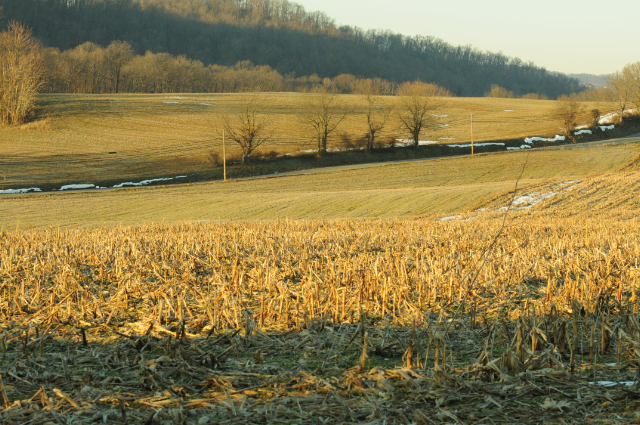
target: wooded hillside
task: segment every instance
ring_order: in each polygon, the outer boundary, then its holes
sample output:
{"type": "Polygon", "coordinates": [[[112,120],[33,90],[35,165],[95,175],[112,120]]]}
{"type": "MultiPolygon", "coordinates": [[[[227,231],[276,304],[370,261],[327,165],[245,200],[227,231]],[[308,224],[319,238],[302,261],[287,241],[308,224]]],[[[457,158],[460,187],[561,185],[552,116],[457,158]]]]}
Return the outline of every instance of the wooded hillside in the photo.
{"type": "Polygon", "coordinates": [[[495,83],[519,95],[534,92],[553,97],[582,90],[577,80],[561,75],[554,75],[531,63],[497,53],[482,52],[470,46],[454,46],[434,37],[408,37],[388,31],[370,30],[336,25],[335,21],[322,12],[308,13],[301,5],[283,0],[0,0],[4,13],[2,25],[12,19],[22,22],[33,28],[34,34],[44,45],[67,50],[89,41],[105,47],[115,40],[127,41],[140,56],[147,51],[182,55],[207,65],[233,66],[240,61],[248,60],[257,65],[267,65],[284,76],[309,76],[316,74],[321,78],[347,74],[368,78],[381,78],[397,83],[416,80],[435,83],[460,96],[483,96],[495,83]]]}

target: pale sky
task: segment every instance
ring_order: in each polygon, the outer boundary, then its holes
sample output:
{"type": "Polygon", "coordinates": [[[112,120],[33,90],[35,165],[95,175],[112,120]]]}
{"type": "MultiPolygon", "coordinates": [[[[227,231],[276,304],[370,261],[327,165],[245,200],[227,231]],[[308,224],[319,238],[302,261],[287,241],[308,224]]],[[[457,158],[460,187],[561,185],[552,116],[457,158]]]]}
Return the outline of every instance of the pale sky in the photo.
{"type": "Polygon", "coordinates": [[[533,62],[552,71],[572,73],[609,74],[629,63],[640,61],[640,0],[594,1],[590,0],[350,0],[296,0],[309,11],[324,11],[339,24],[346,24],[367,29],[387,29],[407,35],[431,35],[455,45],[472,45],[481,50],[499,52],[533,62]]]}

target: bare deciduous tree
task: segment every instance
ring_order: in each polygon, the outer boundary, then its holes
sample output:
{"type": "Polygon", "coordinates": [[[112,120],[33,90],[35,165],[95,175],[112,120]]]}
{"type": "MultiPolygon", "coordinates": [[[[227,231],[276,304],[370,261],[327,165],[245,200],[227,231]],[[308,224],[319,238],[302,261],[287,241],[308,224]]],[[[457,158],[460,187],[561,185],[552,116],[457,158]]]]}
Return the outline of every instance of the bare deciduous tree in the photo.
{"type": "Polygon", "coordinates": [[[558,103],[553,112],[553,117],[563,125],[563,131],[566,137],[567,137],[571,140],[575,140],[574,136],[572,132],[576,127],[577,119],[583,114],[584,110],[583,105],[574,98],[567,96],[562,96],[558,99],[558,103]]]}
{"type": "Polygon", "coordinates": [[[272,136],[267,124],[267,118],[264,114],[266,107],[262,100],[256,93],[249,97],[247,101],[241,105],[235,115],[222,116],[222,124],[227,136],[239,145],[242,151],[242,163],[248,165],[251,153],[260,146],[267,142],[272,136]]]}
{"type": "Polygon", "coordinates": [[[627,76],[629,79],[632,87],[631,92],[631,102],[635,105],[638,112],[640,113],[640,62],[636,62],[628,65],[625,67],[627,76]]]}
{"type": "Polygon", "coordinates": [[[405,130],[410,134],[416,148],[419,146],[420,134],[425,130],[429,130],[434,131],[440,128],[438,117],[433,113],[438,109],[439,105],[430,95],[417,87],[409,87],[404,90],[398,92],[400,99],[398,117],[405,130]]]}
{"type": "Polygon", "coordinates": [[[486,97],[503,98],[514,98],[516,97],[513,91],[510,91],[502,87],[495,84],[491,85],[491,90],[485,94],[486,97]]]}
{"type": "Polygon", "coordinates": [[[119,92],[120,84],[123,74],[123,67],[134,57],[134,51],[129,43],[122,41],[113,41],[105,50],[104,61],[105,59],[105,66],[108,77],[111,81],[112,88],[113,92],[117,93],[119,92]]]}
{"type": "Polygon", "coordinates": [[[301,117],[302,122],[312,130],[314,138],[318,141],[318,155],[326,154],[328,137],[340,124],[351,111],[337,104],[337,95],[326,91],[314,95],[307,109],[301,117]]]}
{"type": "Polygon", "coordinates": [[[374,90],[368,90],[364,97],[366,104],[366,108],[365,115],[367,123],[367,131],[365,135],[366,147],[365,145],[367,151],[371,151],[374,147],[376,135],[385,127],[388,118],[392,111],[392,109],[387,107],[381,102],[380,102],[378,97],[374,90]]]}
{"type": "Polygon", "coordinates": [[[2,124],[11,125],[22,123],[35,104],[35,98],[43,84],[44,74],[44,59],[43,50],[38,43],[32,36],[31,30],[22,24],[12,21],[9,25],[7,30],[0,33],[0,117],[2,124]]]}
{"type": "Polygon", "coordinates": [[[617,71],[608,78],[608,86],[610,89],[611,99],[619,111],[619,123],[623,122],[624,118],[624,114],[629,104],[632,103],[633,87],[634,83],[629,71],[626,68],[621,71],[617,71]]]}

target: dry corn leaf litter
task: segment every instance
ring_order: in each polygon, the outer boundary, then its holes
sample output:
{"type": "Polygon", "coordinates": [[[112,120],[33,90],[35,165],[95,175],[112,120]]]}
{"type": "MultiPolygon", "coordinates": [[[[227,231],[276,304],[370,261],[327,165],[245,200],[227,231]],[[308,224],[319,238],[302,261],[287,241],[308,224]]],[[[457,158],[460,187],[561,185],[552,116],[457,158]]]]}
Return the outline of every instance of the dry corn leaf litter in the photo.
{"type": "Polygon", "coordinates": [[[466,222],[396,221],[329,221],[254,223],[203,223],[66,231],[5,231],[0,238],[0,378],[0,423],[7,424],[127,423],[131,424],[280,423],[336,424],[341,423],[401,424],[470,423],[637,423],[640,392],[637,387],[640,340],[637,292],[640,248],[639,231],[634,221],[552,218],[530,214],[525,220],[511,222],[489,250],[503,221],[489,218],[466,222]]]}

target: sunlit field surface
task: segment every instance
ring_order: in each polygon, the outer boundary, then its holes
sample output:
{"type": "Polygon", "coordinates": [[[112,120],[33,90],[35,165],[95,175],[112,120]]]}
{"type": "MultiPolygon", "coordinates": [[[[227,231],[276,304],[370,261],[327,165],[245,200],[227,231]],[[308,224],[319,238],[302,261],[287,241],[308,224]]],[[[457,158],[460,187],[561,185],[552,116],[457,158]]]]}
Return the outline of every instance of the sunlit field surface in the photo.
{"type": "MultiPolygon", "coordinates": [[[[11,196],[6,194],[0,198],[0,222],[4,229],[62,227],[87,227],[146,224],[181,221],[240,220],[367,218],[412,218],[441,214],[447,215],[480,208],[488,199],[510,191],[521,174],[520,189],[552,179],[559,182],[617,170],[629,163],[639,152],[636,144],[624,144],[556,150],[539,150],[481,155],[397,164],[371,166],[366,168],[331,171],[317,171],[307,175],[274,177],[224,183],[220,182],[138,189],[122,189],[91,193],[66,193],[11,196]]],[[[623,192],[616,192],[616,196],[628,196],[623,192]]]]}
{"type": "MultiPolygon", "coordinates": [[[[254,95],[264,106],[272,139],[257,151],[255,155],[294,153],[318,148],[308,128],[300,119],[315,94],[272,94],[131,95],[41,95],[38,121],[18,128],[1,129],[0,136],[3,154],[0,160],[0,183],[15,188],[57,183],[78,184],[105,181],[136,181],[161,176],[173,176],[217,168],[211,154],[222,155],[221,116],[234,113],[254,95]]],[[[425,132],[420,139],[444,143],[469,142],[471,137],[471,113],[474,121],[474,141],[521,138],[533,136],[553,136],[559,132],[559,124],[548,118],[556,102],[516,99],[472,98],[433,98],[440,106],[433,115],[439,115],[442,126],[436,132],[425,132]]],[[[351,112],[330,138],[328,148],[343,148],[345,137],[353,141],[364,136],[366,125],[364,114],[366,102],[361,95],[340,95],[335,103],[351,112]]],[[[380,106],[393,109],[379,139],[381,143],[409,137],[401,128],[397,114],[400,109],[398,97],[381,97],[380,106]]],[[[229,158],[238,158],[241,152],[234,143],[227,141],[229,158]]]]}

